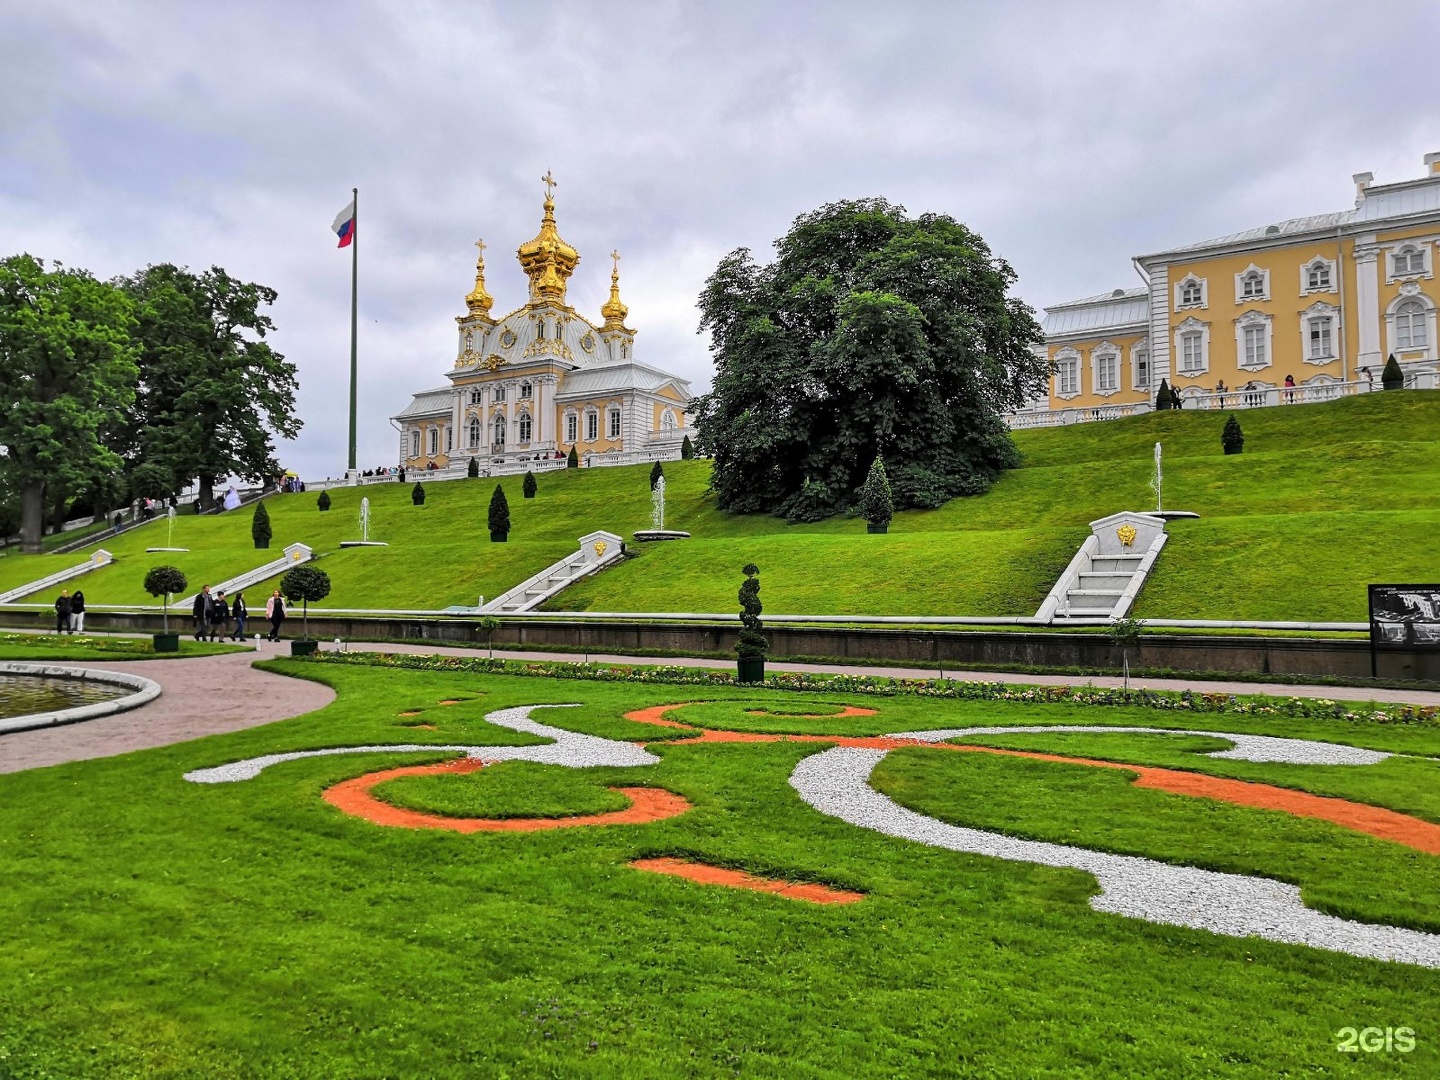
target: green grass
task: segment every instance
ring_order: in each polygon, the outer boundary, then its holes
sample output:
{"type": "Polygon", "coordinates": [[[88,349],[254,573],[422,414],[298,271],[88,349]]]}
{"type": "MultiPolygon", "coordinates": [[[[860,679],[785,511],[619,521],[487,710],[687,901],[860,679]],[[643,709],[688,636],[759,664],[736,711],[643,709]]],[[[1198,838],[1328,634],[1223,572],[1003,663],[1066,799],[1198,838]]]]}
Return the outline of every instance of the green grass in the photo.
{"type": "Polygon", "coordinates": [[[0,633],[0,660],[46,660],[77,662],[100,660],[140,660],[211,656],[244,650],[243,646],[211,642],[200,642],[181,636],[177,653],[155,653],[151,637],[74,636],[0,633]]]}
{"type": "MultiPolygon", "coordinates": [[[[1366,617],[1366,582],[1435,579],[1440,573],[1432,537],[1440,527],[1440,394],[1393,391],[1322,404],[1243,411],[1246,452],[1226,457],[1218,441],[1224,413],[1174,412],[1015,434],[1025,465],[1008,473],[984,496],[955,500],[936,510],[897,513],[887,536],[868,536],[858,518],[792,526],[769,516],[721,514],[707,494],[708,462],[667,462],[667,526],[693,533],[689,541],[630,545],[635,557],[565,591],[549,605],[555,610],[710,612],[735,610],[741,565],[761,566],[765,609],[779,614],[1032,615],[1096,517],[1155,504],[1149,484],[1154,442],[1165,447],[1165,506],[1196,511],[1202,519],[1173,523],[1170,541],[1135,610],[1138,617],[1358,621],[1366,617]]],[[[485,514],[495,480],[431,483],[423,508],[410,505],[410,483],[333,491],[331,511],[319,513],[313,493],[271,497],[273,547],[258,553],[250,543],[250,508],[214,517],[177,517],[173,542],[192,551],[171,556],[143,552],[165,542],[163,520],[113,540],[117,564],[79,579],[91,604],[152,604],[139,585],[147,568],[165,561],[182,567],[195,588],[249,570],[295,540],[314,546],[334,585],[327,607],[435,609],[499,595],[573,549],[579,536],[600,527],[625,536],[650,524],[649,466],[544,473],[536,500],[520,498],[520,477],[504,479],[514,522],[509,544],[489,543],[485,514]],[[371,498],[374,536],[390,547],[341,551],[340,540],[357,538],[361,495],[371,498]]],[[[10,556],[0,560],[0,589],[79,561],[78,556],[10,556]]],[[[274,582],[249,590],[252,600],[267,594],[274,582]]],[[[54,592],[29,599],[48,604],[54,592]]]]}
{"type": "MultiPolygon", "coordinates": [[[[318,797],[327,785],[383,767],[445,758],[447,753],[314,758],[278,765],[246,784],[203,786],[183,782],[183,771],[268,752],[353,744],[534,741],[484,722],[486,711],[520,704],[582,702],[540,719],[597,735],[635,739],[664,733],[622,719],[628,709],[701,696],[715,701],[678,714],[724,727],[761,721],[746,709],[843,703],[835,697],[333,667],[283,660],[266,666],[330,682],[337,701],[307,717],[179,745],[0,777],[0,1076],[87,1078],[610,1076],[908,1077],[1217,1076],[1434,1075],[1440,1068],[1440,972],[1139,922],[1089,909],[1094,880],[1083,873],[930,849],[853,828],[805,807],[787,779],[812,744],[658,745],[658,766],[579,770],[541,790],[535,768],[492,769],[411,789],[410,796],[461,814],[585,808],[610,784],[654,784],[686,796],[694,810],[655,825],[475,835],[382,828],[345,816],[318,797]],[[828,908],[632,871],[631,858],[679,853],[764,874],[828,882],[867,893],[862,904],[828,908]],[[1414,1026],[1417,1050],[1353,1060],[1333,1048],[1341,1026],[1414,1026]]],[[[877,780],[896,797],[956,821],[1299,881],[1311,901],[1355,915],[1432,926],[1440,916],[1435,859],[1323,825],[1136,789],[1117,772],[940,752],[894,753],[877,780]]],[[[767,718],[788,730],[899,729],[944,724],[1176,722],[1143,710],[892,699],[858,701],[881,710],[875,718],[825,722],[767,718]]],[[[1245,719],[1241,728],[1440,753],[1440,729],[1245,719]]]]}
{"type": "Polygon", "coordinates": [[[484,818],[552,818],[623,810],[629,803],[625,796],[595,783],[594,776],[585,776],[576,771],[520,762],[501,762],[487,766],[482,772],[450,776],[431,775],[396,779],[376,786],[372,792],[383,801],[402,808],[455,817],[484,818]]]}

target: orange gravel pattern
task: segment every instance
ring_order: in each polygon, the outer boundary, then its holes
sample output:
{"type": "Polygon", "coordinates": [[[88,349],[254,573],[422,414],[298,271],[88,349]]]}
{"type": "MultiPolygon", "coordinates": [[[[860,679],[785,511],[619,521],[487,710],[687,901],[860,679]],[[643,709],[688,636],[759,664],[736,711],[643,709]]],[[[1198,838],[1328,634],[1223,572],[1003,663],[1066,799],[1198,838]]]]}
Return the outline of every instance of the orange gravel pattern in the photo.
{"type": "Polygon", "coordinates": [[[384,826],[418,829],[437,829],[463,833],[488,832],[529,832],[581,826],[643,824],[675,817],[691,809],[691,804],[683,797],[663,789],[642,787],[611,788],[629,798],[631,805],[621,811],[559,818],[521,818],[499,819],[459,818],[396,807],[377,799],[371,791],[376,785],[401,777],[443,774],[460,775],[484,768],[485,762],[467,757],[439,764],[400,767],[369,773],[334,785],[322,792],[324,799],[344,813],[384,826]]]}
{"type": "Polygon", "coordinates": [[[865,899],[865,894],[836,888],[813,882],[789,882],[761,877],[737,870],[674,858],[648,858],[635,860],[629,863],[632,868],[679,877],[702,884],[720,885],[774,894],[790,899],[822,904],[849,904],[865,899]]]}

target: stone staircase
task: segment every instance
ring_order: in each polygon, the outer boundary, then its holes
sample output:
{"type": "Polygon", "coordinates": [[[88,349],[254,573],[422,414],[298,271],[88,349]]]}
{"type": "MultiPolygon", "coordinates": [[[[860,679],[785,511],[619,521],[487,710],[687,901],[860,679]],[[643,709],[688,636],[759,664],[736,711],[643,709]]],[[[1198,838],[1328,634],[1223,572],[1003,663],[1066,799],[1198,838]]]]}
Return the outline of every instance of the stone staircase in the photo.
{"type": "Polygon", "coordinates": [[[1036,614],[1037,619],[1047,622],[1070,619],[1095,619],[1114,620],[1126,618],[1168,537],[1164,520],[1156,516],[1127,511],[1091,522],[1092,533],[1085,541],[1036,614]]]}
{"type": "Polygon", "coordinates": [[[105,566],[113,562],[113,556],[107,550],[101,549],[94,553],[84,562],[21,585],[0,594],[0,604],[12,603],[25,596],[44,591],[105,566]]]}
{"type": "Polygon", "coordinates": [[[603,531],[596,531],[579,538],[579,549],[478,609],[483,614],[509,614],[533,610],[574,582],[592,574],[623,557],[624,545],[620,536],[603,531]]]}

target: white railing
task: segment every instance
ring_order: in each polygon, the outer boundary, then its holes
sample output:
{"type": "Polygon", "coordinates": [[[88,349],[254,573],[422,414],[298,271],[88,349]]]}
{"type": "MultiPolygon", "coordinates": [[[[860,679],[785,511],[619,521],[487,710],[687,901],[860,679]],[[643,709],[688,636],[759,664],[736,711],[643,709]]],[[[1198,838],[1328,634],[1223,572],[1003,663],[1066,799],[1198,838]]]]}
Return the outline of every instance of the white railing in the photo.
{"type": "MultiPolygon", "coordinates": [[[[231,594],[260,583],[291,567],[310,561],[313,556],[313,549],[302,543],[293,543],[283,548],[283,554],[257,567],[212,586],[212,595],[222,591],[231,594]]],[[[193,602],[195,593],[173,603],[182,606],[193,602]]]]}
{"type": "MultiPolygon", "coordinates": [[[[588,452],[580,455],[580,467],[609,467],[677,460],[681,458],[681,442],[690,429],[683,429],[680,439],[667,440],[641,450],[630,451],[588,452]]],[[[532,455],[507,456],[482,454],[478,456],[481,478],[522,475],[526,472],[542,473],[564,470],[568,465],[567,457],[542,456],[536,461],[532,455]]],[[[455,457],[449,465],[435,469],[407,468],[404,475],[407,484],[467,479],[470,456],[455,457]]],[[[307,492],[318,492],[323,490],[349,486],[349,480],[341,478],[305,482],[307,492]]],[[[356,483],[361,486],[399,482],[399,475],[387,475],[357,477],[356,483]]]]}
{"type": "Polygon", "coordinates": [[[1122,404],[1110,404],[1098,406],[1016,412],[1007,416],[1007,423],[1011,429],[1023,429],[1062,426],[1078,423],[1119,419],[1152,411],[1152,404],[1146,401],[1122,404]]]}
{"type": "Polygon", "coordinates": [[[92,554],[85,562],[66,568],[39,579],[26,583],[0,594],[0,604],[12,603],[19,598],[39,592],[110,564],[114,558],[107,550],[101,549],[92,554]]]}
{"type": "Polygon", "coordinates": [[[580,538],[578,549],[480,608],[481,613],[507,614],[530,611],[583,577],[594,573],[623,556],[626,548],[620,536],[604,531],[594,531],[580,538]]]}

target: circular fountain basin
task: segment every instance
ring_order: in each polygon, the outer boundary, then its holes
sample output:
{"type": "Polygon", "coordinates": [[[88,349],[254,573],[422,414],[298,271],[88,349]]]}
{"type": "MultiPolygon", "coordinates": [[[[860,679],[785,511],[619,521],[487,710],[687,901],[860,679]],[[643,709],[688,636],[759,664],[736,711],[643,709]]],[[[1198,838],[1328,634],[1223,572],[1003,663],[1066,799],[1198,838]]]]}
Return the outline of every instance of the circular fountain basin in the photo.
{"type": "Polygon", "coordinates": [[[636,541],[655,541],[676,540],[690,538],[690,532],[674,530],[650,529],[633,532],[633,536],[636,541]]]}
{"type": "Polygon", "coordinates": [[[136,708],[159,696],[162,687],[151,679],[127,673],[28,663],[0,663],[0,734],[93,719],[136,708]]]}

